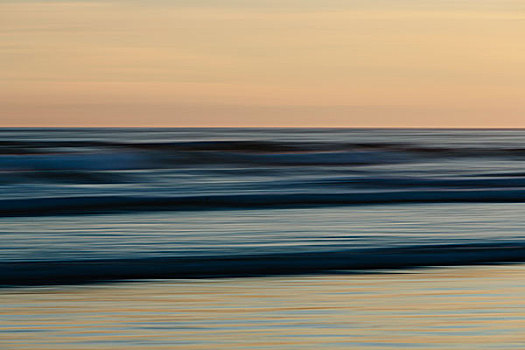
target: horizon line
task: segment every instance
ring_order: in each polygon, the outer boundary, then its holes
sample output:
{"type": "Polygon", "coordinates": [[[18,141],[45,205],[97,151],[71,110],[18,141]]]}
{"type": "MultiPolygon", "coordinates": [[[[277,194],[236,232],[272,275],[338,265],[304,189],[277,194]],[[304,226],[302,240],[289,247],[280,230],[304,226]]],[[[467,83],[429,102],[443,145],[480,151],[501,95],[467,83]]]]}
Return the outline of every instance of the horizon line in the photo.
{"type": "Polygon", "coordinates": [[[409,127],[379,126],[377,127],[369,126],[0,126],[0,130],[3,129],[351,129],[374,130],[458,130],[525,130],[525,126],[521,127],[445,127],[409,127]]]}

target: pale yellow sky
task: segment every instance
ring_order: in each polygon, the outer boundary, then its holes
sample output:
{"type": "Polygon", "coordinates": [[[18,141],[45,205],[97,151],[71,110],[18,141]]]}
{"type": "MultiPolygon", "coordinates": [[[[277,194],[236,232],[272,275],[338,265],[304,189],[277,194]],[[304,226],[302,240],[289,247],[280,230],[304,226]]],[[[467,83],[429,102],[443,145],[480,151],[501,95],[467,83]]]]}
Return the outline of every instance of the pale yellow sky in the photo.
{"type": "Polygon", "coordinates": [[[0,0],[0,126],[334,126],[357,127],[525,127],[525,1],[521,0],[203,0],[114,0],[70,1],[0,0]]]}

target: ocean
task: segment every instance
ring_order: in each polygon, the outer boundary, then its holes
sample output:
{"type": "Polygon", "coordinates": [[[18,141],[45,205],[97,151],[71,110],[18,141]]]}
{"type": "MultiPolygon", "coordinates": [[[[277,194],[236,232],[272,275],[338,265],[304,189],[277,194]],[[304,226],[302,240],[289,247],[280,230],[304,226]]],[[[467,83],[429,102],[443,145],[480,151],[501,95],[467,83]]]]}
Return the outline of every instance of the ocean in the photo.
{"type": "Polygon", "coordinates": [[[525,264],[525,130],[371,129],[107,128],[13,129],[0,129],[0,347],[4,349],[304,349],[359,348],[368,349],[525,349],[525,264]]]}

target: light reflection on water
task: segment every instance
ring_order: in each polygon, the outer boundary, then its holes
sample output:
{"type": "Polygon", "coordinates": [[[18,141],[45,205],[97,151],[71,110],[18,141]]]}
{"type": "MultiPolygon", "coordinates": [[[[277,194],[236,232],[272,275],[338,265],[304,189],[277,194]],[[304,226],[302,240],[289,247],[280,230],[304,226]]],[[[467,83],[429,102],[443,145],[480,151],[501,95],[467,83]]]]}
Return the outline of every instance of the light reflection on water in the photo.
{"type": "Polygon", "coordinates": [[[179,212],[161,212],[119,215],[73,216],[28,218],[22,217],[0,218],[0,261],[56,260],[109,258],[113,259],[161,256],[182,256],[250,254],[309,251],[334,251],[358,248],[377,248],[445,244],[462,244],[508,242],[518,243],[523,242],[525,203],[484,203],[470,204],[454,203],[421,205],[411,204],[295,209],[267,209],[239,211],[179,212]]]}
{"type": "Polygon", "coordinates": [[[393,349],[525,349],[525,265],[510,265],[402,271],[390,274],[334,275],[179,281],[159,281],[81,286],[4,289],[0,291],[0,349],[261,349],[268,348],[291,349],[393,349]]]}

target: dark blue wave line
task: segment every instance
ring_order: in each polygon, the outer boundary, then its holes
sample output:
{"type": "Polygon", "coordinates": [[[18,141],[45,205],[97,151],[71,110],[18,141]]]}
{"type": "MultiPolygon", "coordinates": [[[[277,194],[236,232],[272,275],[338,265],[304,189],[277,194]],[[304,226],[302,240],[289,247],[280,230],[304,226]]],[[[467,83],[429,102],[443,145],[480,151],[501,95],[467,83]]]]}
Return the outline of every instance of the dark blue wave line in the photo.
{"type": "Polygon", "coordinates": [[[391,248],[325,252],[297,253],[280,253],[240,256],[170,257],[123,259],[14,262],[0,262],[0,285],[7,286],[82,283],[100,281],[133,280],[142,279],[180,279],[234,277],[244,277],[303,274],[339,271],[356,272],[374,269],[396,269],[429,266],[451,266],[500,263],[525,262],[525,243],[512,243],[418,246],[399,248],[391,248]]]}
{"type": "Polygon", "coordinates": [[[520,203],[525,202],[525,190],[521,189],[517,190],[473,190],[407,191],[360,193],[340,193],[253,194],[165,197],[119,196],[50,197],[46,198],[0,200],[0,217],[19,216],[33,216],[75,214],[119,213],[138,211],[189,210],[240,209],[275,208],[284,208],[378,204],[429,203],[475,202],[480,203],[494,202],[509,203],[520,203]]]}

